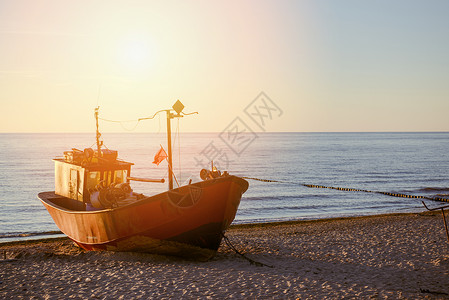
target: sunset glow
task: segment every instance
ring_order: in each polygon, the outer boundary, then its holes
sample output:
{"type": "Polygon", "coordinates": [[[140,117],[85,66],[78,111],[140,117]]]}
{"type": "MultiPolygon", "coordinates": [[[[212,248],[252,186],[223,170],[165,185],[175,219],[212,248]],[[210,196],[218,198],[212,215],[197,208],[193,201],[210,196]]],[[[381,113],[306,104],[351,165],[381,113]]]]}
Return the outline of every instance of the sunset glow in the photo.
{"type": "MultiPolygon", "coordinates": [[[[448,3],[440,1],[359,2],[309,1],[238,1],[224,2],[212,1],[175,2],[138,1],[130,3],[123,1],[85,1],[65,2],[49,0],[37,1],[0,1],[0,132],[84,132],[93,130],[93,108],[100,105],[102,117],[118,120],[130,120],[148,116],[160,109],[169,108],[178,98],[184,103],[187,111],[198,111],[199,115],[182,121],[183,131],[221,131],[237,117],[243,117],[245,109],[262,90],[285,112],[276,122],[271,122],[267,131],[449,131],[446,113],[449,109],[449,55],[449,41],[443,37],[449,36],[448,3]]],[[[158,122],[146,122],[137,126],[136,131],[158,131],[158,122]]],[[[102,124],[104,131],[123,131],[117,124],[102,124]]]]}

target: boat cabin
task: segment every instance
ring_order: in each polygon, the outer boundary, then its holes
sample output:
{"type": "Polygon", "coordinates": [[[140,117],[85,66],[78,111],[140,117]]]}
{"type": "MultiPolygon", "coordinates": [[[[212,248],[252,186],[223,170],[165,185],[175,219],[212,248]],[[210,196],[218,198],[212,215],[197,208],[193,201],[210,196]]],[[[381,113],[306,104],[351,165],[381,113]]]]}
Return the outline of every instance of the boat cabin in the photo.
{"type": "Polygon", "coordinates": [[[115,184],[129,182],[128,178],[131,172],[131,166],[133,163],[117,160],[117,151],[102,149],[99,154],[89,147],[83,151],[76,149],[64,152],[64,158],[58,158],[54,159],[55,165],[55,194],[85,203],[90,203],[90,192],[98,188],[99,186],[108,187],[115,184]]]}

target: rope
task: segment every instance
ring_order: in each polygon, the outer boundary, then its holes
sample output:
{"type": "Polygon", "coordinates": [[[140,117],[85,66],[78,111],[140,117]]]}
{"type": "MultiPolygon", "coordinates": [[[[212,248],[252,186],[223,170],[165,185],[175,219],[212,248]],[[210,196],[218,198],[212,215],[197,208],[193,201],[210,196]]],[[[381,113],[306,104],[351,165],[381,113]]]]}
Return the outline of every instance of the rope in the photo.
{"type": "MultiPolygon", "coordinates": [[[[166,111],[167,110],[161,110],[157,112],[153,115],[154,116],[148,117],[135,119],[133,120],[114,120],[102,118],[97,118],[100,120],[107,122],[115,123],[119,123],[124,130],[129,131],[134,131],[138,125],[139,125],[140,121],[154,119],[156,115],[159,115],[159,113],[166,111]],[[124,123],[129,123],[131,122],[136,122],[136,123],[132,129],[126,128],[124,125],[124,123]]],[[[159,123],[159,131],[160,129],[160,121],[159,123]]],[[[159,122],[160,120],[160,116],[159,117],[159,122]]]]}
{"type": "Polygon", "coordinates": [[[98,119],[103,121],[115,123],[120,123],[135,122],[140,122],[141,119],[133,120],[114,120],[102,118],[99,117],[98,119]]]}
{"type": "Polygon", "coordinates": [[[274,268],[274,266],[268,265],[264,263],[258,262],[244,255],[243,253],[239,252],[226,236],[222,233],[222,236],[227,246],[232,249],[235,253],[239,255],[243,258],[249,261],[250,263],[251,264],[262,267],[263,266],[274,268]]]}
{"type": "Polygon", "coordinates": [[[334,187],[330,186],[316,185],[300,183],[287,181],[283,181],[263,179],[256,178],[250,177],[243,177],[241,178],[265,182],[286,183],[291,184],[295,184],[304,186],[310,188],[322,188],[338,190],[345,191],[354,191],[359,192],[374,193],[381,194],[394,197],[411,198],[420,199],[425,199],[434,201],[449,202],[449,198],[436,197],[432,197],[412,195],[405,194],[399,193],[395,193],[379,191],[372,191],[363,189],[351,188],[334,187]]]}
{"type": "Polygon", "coordinates": [[[262,179],[250,177],[241,177],[241,178],[253,180],[265,182],[269,182],[284,183],[292,183],[290,182],[282,181],[272,180],[262,179]]]}
{"type": "Polygon", "coordinates": [[[134,131],[137,127],[139,125],[140,119],[136,120],[127,120],[123,121],[113,120],[101,118],[98,119],[107,122],[115,123],[119,123],[124,130],[127,131],[134,131]],[[129,129],[130,128],[125,127],[124,123],[129,123],[131,122],[136,122],[133,128],[129,129]]]}

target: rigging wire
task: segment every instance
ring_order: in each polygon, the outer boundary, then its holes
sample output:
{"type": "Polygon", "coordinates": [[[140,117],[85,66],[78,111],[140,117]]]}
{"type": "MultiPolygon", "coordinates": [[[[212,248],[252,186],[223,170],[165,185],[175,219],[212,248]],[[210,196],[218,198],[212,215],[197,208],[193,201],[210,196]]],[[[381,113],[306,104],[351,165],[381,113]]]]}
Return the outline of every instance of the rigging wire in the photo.
{"type": "MultiPolygon", "coordinates": [[[[175,150],[177,145],[178,148],[179,160],[178,162],[179,174],[178,173],[180,180],[179,178],[179,182],[182,182],[181,176],[180,161],[180,148],[179,129],[179,118],[178,120],[176,129],[174,133],[174,136],[172,144],[172,149],[175,150]]],[[[172,170],[173,174],[175,177],[176,182],[178,185],[179,188],[179,184],[176,178],[174,171],[174,167],[172,164],[172,170]]]]}
{"type": "MultiPolygon", "coordinates": [[[[168,110],[159,110],[150,117],[147,117],[130,120],[113,120],[99,117],[98,119],[107,122],[115,123],[119,123],[123,128],[124,129],[128,131],[133,131],[137,127],[140,122],[140,121],[154,119],[157,115],[159,118],[159,125],[158,132],[160,132],[161,128],[161,124],[160,113],[163,112],[170,111],[168,110]],[[128,122],[136,122],[135,126],[131,129],[127,128],[122,124],[126,123],[130,123],[128,122]]],[[[194,114],[198,114],[198,112],[187,113],[181,112],[181,114],[185,116],[194,114]]],[[[178,118],[178,123],[179,123],[179,119],[178,118]]],[[[179,124],[178,125],[179,128],[179,124]]]]}
{"type": "Polygon", "coordinates": [[[160,113],[165,111],[167,110],[159,110],[161,111],[157,111],[153,116],[149,117],[140,118],[131,120],[113,120],[99,117],[99,120],[106,121],[104,122],[116,123],[120,124],[123,129],[127,131],[134,131],[137,127],[139,125],[140,121],[154,119],[158,114],[159,120],[159,124],[158,133],[160,132],[161,128],[161,124],[160,113]],[[131,122],[136,122],[134,126],[132,128],[128,128],[123,124],[127,123],[129,123],[131,122]]]}
{"type": "MultiPolygon", "coordinates": [[[[123,129],[127,131],[134,131],[137,127],[141,121],[154,119],[158,115],[159,125],[157,133],[158,135],[161,131],[161,118],[160,113],[165,112],[169,113],[172,110],[160,110],[155,113],[149,117],[139,118],[136,120],[114,120],[103,118],[97,118],[100,120],[107,122],[120,124],[123,129]],[[128,128],[123,124],[132,122],[136,122],[132,128],[128,128]]],[[[179,118],[177,118],[177,125],[175,134],[175,138],[173,142],[173,148],[175,148],[176,138],[178,141],[178,161],[180,181],[182,176],[181,156],[180,133],[179,118]]],[[[194,112],[188,113],[180,112],[184,116],[195,114],[198,114],[198,112],[194,112]]],[[[176,182],[179,188],[178,181],[174,175],[176,182]]],[[[174,176],[173,170],[172,171],[174,176]]]]}
{"type": "Polygon", "coordinates": [[[194,114],[198,114],[198,112],[194,112],[188,113],[181,112],[181,114],[185,116],[194,114]]]}
{"type": "Polygon", "coordinates": [[[126,131],[134,131],[137,127],[139,123],[139,122],[138,120],[132,129],[130,129],[125,127],[123,123],[120,123],[121,127],[126,131]]]}
{"type": "Polygon", "coordinates": [[[116,123],[120,124],[122,128],[126,131],[134,131],[137,127],[140,121],[140,119],[136,120],[126,120],[122,121],[116,120],[112,120],[98,117],[100,118],[98,119],[106,122],[115,123],[116,123]],[[136,123],[133,128],[128,128],[123,124],[125,123],[129,123],[131,122],[136,122],[136,123]]]}
{"type": "Polygon", "coordinates": [[[154,115],[150,117],[140,118],[139,117],[138,121],[145,120],[154,119],[155,116],[162,112],[168,111],[166,110],[161,110],[157,111],[157,112],[153,114],[154,115]]]}
{"type": "Polygon", "coordinates": [[[158,114],[159,126],[157,133],[160,133],[161,131],[161,127],[162,129],[161,124],[161,116],[162,115],[158,114]]]}

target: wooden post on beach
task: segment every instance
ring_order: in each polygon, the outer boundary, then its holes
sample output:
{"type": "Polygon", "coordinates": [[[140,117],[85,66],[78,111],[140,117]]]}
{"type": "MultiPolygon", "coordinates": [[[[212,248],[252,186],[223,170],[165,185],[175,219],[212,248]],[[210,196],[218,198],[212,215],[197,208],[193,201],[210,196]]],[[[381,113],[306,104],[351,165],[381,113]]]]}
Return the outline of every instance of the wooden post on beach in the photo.
{"type": "Polygon", "coordinates": [[[445,209],[441,208],[443,218],[446,232],[447,237],[448,241],[449,244],[449,233],[445,217],[444,210],[445,209]]]}
{"type": "Polygon", "coordinates": [[[449,208],[449,205],[436,208],[430,209],[428,208],[424,202],[423,200],[422,203],[427,210],[432,211],[433,211],[441,209],[443,219],[446,232],[448,242],[449,244],[449,232],[446,221],[445,216],[444,210],[445,208],[449,208]]]}

